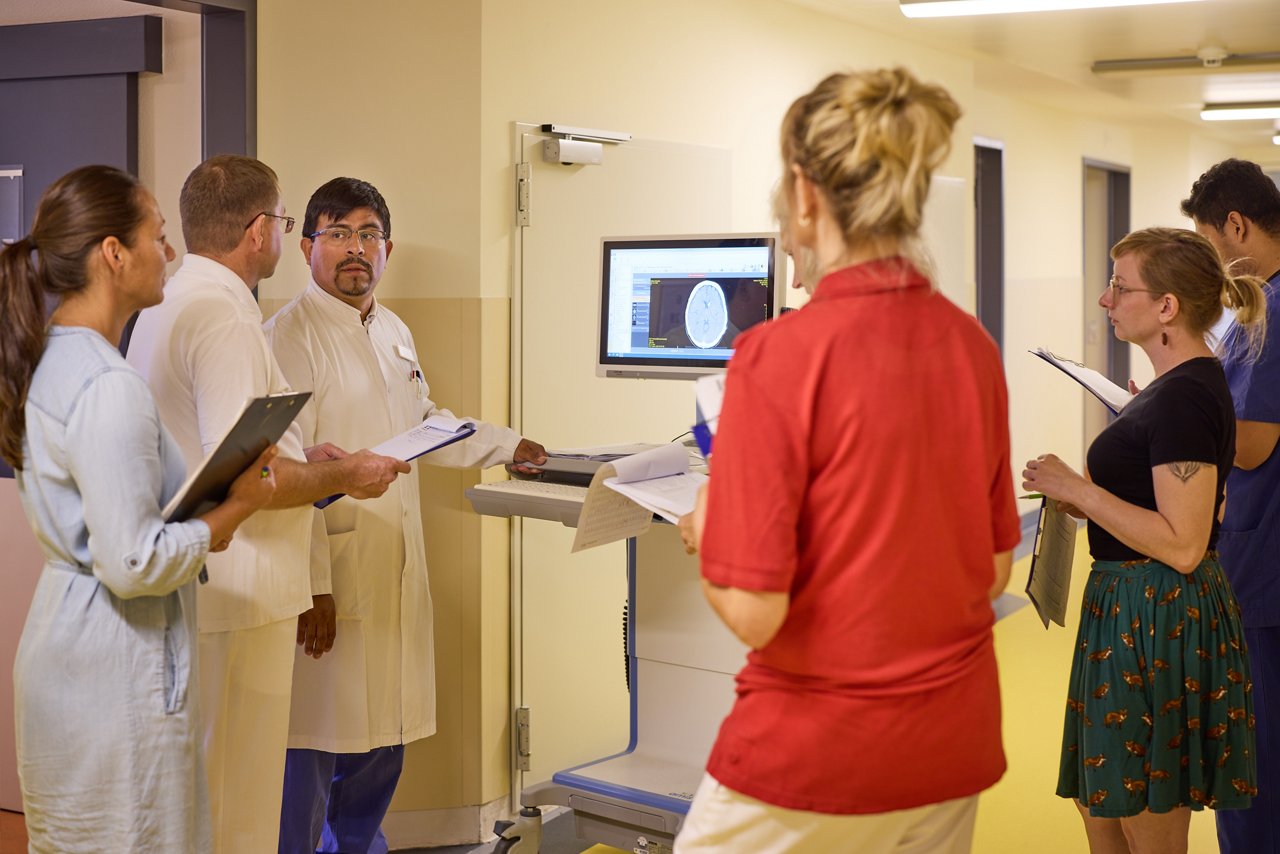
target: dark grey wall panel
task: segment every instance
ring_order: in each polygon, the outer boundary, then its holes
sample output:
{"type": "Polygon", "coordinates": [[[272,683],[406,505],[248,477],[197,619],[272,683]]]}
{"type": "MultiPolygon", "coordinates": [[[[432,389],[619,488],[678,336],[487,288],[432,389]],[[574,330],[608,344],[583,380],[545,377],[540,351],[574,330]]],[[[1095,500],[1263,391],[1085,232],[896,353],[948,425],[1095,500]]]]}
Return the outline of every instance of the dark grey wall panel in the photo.
{"type": "Polygon", "coordinates": [[[54,180],[74,167],[100,162],[137,173],[137,87],[135,74],[120,75],[13,81],[0,81],[0,103],[4,103],[6,116],[22,118],[0,122],[0,163],[21,163],[24,169],[23,233],[29,230],[41,193],[54,180]]]}
{"type": "Polygon", "coordinates": [[[245,108],[249,100],[249,68],[245,13],[236,11],[205,12],[202,18],[202,114],[203,130],[202,153],[205,158],[219,154],[253,155],[254,147],[250,142],[249,111],[245,108]]]}
{"type": "Polygon", "coordinates": [[[23,180],[21,164],[0,164],[0,242],[12,242],[21,238],[25,232],[23,225],[23,180]]]}
{"type": "Polygon", "coordinates": [[[132,17],[0,27],[0,80],[6,80],[162,71],[162,19],[157,16],[132,17]]]}

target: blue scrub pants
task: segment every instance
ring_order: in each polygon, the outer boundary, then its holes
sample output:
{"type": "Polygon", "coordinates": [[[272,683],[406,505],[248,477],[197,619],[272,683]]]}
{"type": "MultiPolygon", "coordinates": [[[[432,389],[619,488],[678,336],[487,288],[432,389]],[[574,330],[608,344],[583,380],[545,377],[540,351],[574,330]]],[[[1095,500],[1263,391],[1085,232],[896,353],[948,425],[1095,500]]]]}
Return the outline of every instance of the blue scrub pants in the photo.
{"type": "Polygon", "coordinates": [[[287,750],[280,828],[279,854],[386,854],[389,848],[380,828],[403,768],[404,746],[394,745],[356,754],[338,754],[306,749],[287,750]]]}
{"type": "Polygon", "coordinates": [[[1247,628],[1244,632],[1250,658],[1257,745],[1256,752],[1258,796],[1254,797],[1249,810],[1225,810],[1216,812],[1218,837],[1221,854],[1280,854],[1280,626],[1247,628]]]}

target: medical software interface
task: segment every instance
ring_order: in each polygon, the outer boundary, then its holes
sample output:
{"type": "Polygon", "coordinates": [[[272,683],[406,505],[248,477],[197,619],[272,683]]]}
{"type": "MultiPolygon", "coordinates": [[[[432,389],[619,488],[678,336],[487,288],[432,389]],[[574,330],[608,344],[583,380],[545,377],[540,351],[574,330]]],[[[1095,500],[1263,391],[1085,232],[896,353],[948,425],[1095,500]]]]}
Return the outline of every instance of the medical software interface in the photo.
{"type": "Polygon", "coordinates": [[[769,248],[765,246],[731,246],[723,247],[676,247],[610,248],[609,253],[609,300],[606,356],[613,357],[656,357],[676,359],[729,359],[736,335],[769,316],[769,248]]]}

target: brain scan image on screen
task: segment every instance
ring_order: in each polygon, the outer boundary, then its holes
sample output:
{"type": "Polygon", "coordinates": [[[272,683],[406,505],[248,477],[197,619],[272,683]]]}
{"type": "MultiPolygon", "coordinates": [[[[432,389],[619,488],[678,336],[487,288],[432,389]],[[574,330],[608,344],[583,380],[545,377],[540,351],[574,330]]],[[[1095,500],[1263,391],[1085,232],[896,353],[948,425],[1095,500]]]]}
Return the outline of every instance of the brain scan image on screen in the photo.
{"type": "Polygon", "coordinates": [[[710,280],[703,280],[696,285],[690,295],[685,308],[685,328],[690,342],[697,347],[705,349],[715,346],[722,338],[727,328],[728,320],[727,302],[722,288],[717,282],[710,280]]]}

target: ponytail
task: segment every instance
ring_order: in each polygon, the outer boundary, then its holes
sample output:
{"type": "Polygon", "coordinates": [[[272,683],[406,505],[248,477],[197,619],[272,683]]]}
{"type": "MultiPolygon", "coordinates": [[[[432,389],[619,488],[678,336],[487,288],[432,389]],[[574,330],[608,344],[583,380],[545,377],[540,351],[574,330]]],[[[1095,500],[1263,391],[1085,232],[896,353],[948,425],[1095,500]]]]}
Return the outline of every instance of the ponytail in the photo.
{"type": "Polygon", "coordinates": [[[1229,336],[1234,351],[1240,349],[1241,335],[1245,346],[1239,354],[1252,363],[1260,356],[1265,342],[1267,318],[1264,281],[1256,276],[1248,275],[1235,276],[1228,272],[1224,282],[1222,294],[1222,305],[1235,311],[1235,321],[1240,330],[1238,334],[1229,336]]]}
{"type": "Polygon", "coordinates": [[[32,259],[35,247],[28,237],[4,248],[0,255],[0,456],[16,470],[22,470],[22,447],[25,430],[25,402],[33,373],[43,351],[46,334],[44,291],[40,273],[32,259]]]}
{"type": "Polygon", "coordinates": [[[47,334],[46,299],[59,301],[86,288],[90,253],[109,236],[118,236],[128,244],[146,215],[149,197],[136,177],[114,167],[95,165],[79,167],[53,182],[41,196],[29,237],[4,248],[0,255],[0,456],[16,470],[22,470],[22,448],[25,431],[25,405],[33,374],[45,348],[47,334]],[[32,260],[32,251],[38,251],[39,265],[32,260]]]}

